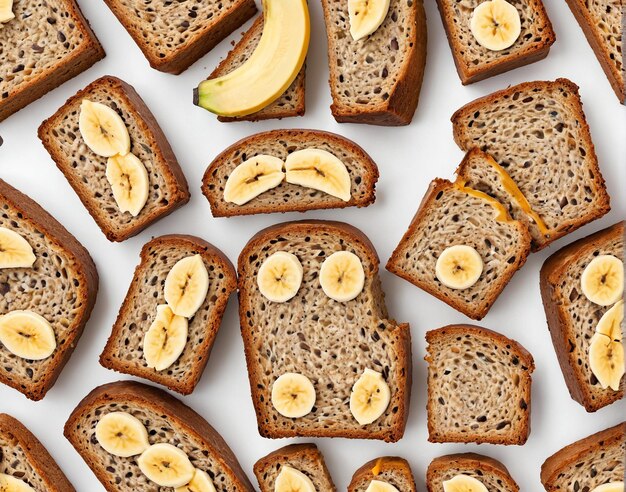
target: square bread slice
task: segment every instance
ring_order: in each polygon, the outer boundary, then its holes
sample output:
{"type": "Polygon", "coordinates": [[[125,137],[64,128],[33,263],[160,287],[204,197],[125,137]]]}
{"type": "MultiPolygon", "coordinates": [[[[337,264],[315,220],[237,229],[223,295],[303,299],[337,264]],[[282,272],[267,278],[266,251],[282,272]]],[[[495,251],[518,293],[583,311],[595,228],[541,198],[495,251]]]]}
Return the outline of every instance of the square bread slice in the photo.
{"type": "Polygon", "coordinates": [[[288,466],[301,472],[311,480],[315,487],[315,491],[335,492],[336,488],[327,468],[322,454],[315,444],[294,444],[283,447],[258,460],[254,466],[254,472],[257,478],[261,492],[275,492],[275,482],[283,466],[288,466]]]}
{"type": "Polygon", "coordinates": [[[202,2],[193,2],[166,0],[144,0],[140,2],[133,0],[105,0],[105,2],[139,47],[153,69],[168,73],[180,74],[258,12],[254,0],[206,0],[202,2]]]}
{"type": "Polygon", "coordinates": [[[471,325],[451,325],[438,329],[426,333],[428,372],[428,426],[430,442],[467,442],[512,445],[523,445],[530,434],[531,390],[531,374],[534,370],[534,359],[520,344],[494,331],[471,325]]]}
{"type": "MultiPolygon", "coordinates": [[[[306,65],[303,65],[296,78],[285,92],[276,100],[256,113],[240,117],[232,117],[218,116],[218,120],[223,122],[244,121],[259,121],[269,119],[279,119],[297,116],[303,116],[305,112],[305,95],[306,65]]],[[[208,79],[220,77],[229,73],[245,63],[257,47],[263,33],[264,21],[263,13],[256,18],[256,19],[248,30],[234,47],[211,74],[208,79]]]]}
{"type": "Polygon", "coordinates": [[[510,47],[499,51],[490,50],[478,43],[470,28],[473,11],[485,0],[472,0],[460,2],[453,0],[437,0],[438,6],[457,70],[463,85],[467,85],[510,70],[539,61],[547,56],[551,46],[555,42],[556,37],[544,6],[542,0],[508,0],[517,10],[520,16],[521,30],[519,37],[510,47]]]}
{"type": "Polygon", "coordinates": [[[501,203],[481,192],[465,187],[461,180],[454,183],[441,179],[435,179],[427,191],[407,231],[394,251],[386,266],[387,270],[407,280],[471,318],[478,320],[484,317],[514,274],[526,261],[530,248],[530,235],[525,225],[519,221],[512,220],[501,203]],[[475,284],[465,289],[453,289],[440,282],[435,273],[437,260],[444,250],[454,245],[466,245],[475,249],[480,255],[484,265],[482,275],[475,284]]]}
{"type": "Polygon", "coordinates": [[[98,289],[98,274],[94,263],[87,250],[61,224],[30,198],[0,179],[0,227],[7,228],[19,234],[31,247],[35,256],[35,263],[29,268],[0,268],[0,316],[18,310],[32,311],[46,319],[51,325],[55,335],[56,348],[50,356],[42,360],[27,360],[11,353],[4,344],[0,344],[0,382],[16,389],[32,400],[41,400],[54,384],[75,348],[94,306],[98,289]]]}
{"type": "Polygon", "coordinates": [[[337,122],[361,123],[390,126],[409,125],[417,106],[425,68],[427,36],[426,18],[422,0],[390,0],[387,16],[378,29],[368,37],[355,41],[351,36],[347,1],[322,0],[328,43],[328,55],[330,74],[329,80],[333,102],[330,109],[337,122]]]}
{"type": "Polygon", "coordinates": [[[554,81],[540,81],[523,83],[475,100],[456,111],[452,117],[455,141],[464,152],[476,147],[490,154],[506,171],[527,199],[531,207],[544,221],[551,233],[535,244],[535,249],[541,249],[560,237],[606,214],[610,209],[610,199],[601,173],[577,86],[566,78],[554,81]]]}
{"type": "Polygon", "coordinates": [[[417,490],[411,469],[409,464],[405,459],[398,457],[385,456],[377,459],[372,460],[365,464],[355,472],[348,487],[348,492],[366,492],[370,484],[373,480],[381,481],[395,487],[398,491],[405,492],[416,492],[417,490]]]}
{"type": "Polygon", "coordinates": [[[623,398],[626,382],[623,377],[619,391],[614,391],[610,388],[603,389],[590,368],[589,356],[590,342],[600,319],[611,306],[603,307],[590,301],[581,291],[581,276],[588,264],[598,255],[612,255],[624,260],[624,243],[625,223],[622,221],[610,227],[574,242],[552,254],[543,265],[540,278],[541,292],[549,329],[555,349],[570,395],[589,412],[594,412],[623,398]]]}
{"type": "Polygon", "coordinates": [[[215,158],[204,173],[202,184],[202,191],[209,201],[212,213],[214,217],[297,211],[301,212],[318,209],[342,208],[352,206],[363,207],[372,204],[375,200],[375,188],[379,173],[377,165],[367,153],[354,142],[337,134],[314,130],[299,130],[276,130],[259,133],[243,139],[230,146],[215,158]],[[324,192],[284,182],[242,205],[224,201],[224,191],[227,180],[235,168],[248,159],[260,154],[270,155],[285,160],[291,152],[313,148],[327,151],[336,156],[347,168],[351,181],[351,198],[348,202],[324,192]]]}
{"type": "Polygon", "coordinates": [[[13,3],[13,13],[16,17],[0,27],[0,117],[1,121],[88,68],[105,56],[105,52],[80,10],[75,0],[48,0],[44,2],[37,2],[33,0],[22,0],[13,3]]]}
{"type": "Polygon", "coordinates": [[[519,492],[519,487],[510,475],[508,469],[499,461],[489,457],[473,453],[462,453],[442,456],[434,459],[428,467],[426,480],[428,492],[443,492],[443,482],[450,480],[458,475],[465,475],[479,480],[489,491],[500,492],[519,492]]]}
{"type": "Polygon", "coordinates": [[[236,288],[236,276],[234,268],[226,256],[214,246],[198,237],[183,235],[167,235],[152,239],[141,250],[140,261],[109,338],[100,358],[101,365],[119,372],[147,379],[186,395],[192,392],[200,379],[207,363],[229,299],[236,288]],[[158,305],[165,304],[164,293],[165,279],[172,268],[179,260],[197,254],[201,255],[209,276],[209,288],[206,298],[194,316],[188,322],[188,338],[184,350],[176,361],[166,369],[159,371],[148,366],[143,351],[144,336],[154,321],[158,305]]]}
{"type": "Polygon", "coordinates": [[[147,428],[149,445],[165,443],[175,446],[186,454],[194,467],[208,474],[217,492],[254,492],[254,488],[241,467],[232,451],[218,432],[200,415],[180,401],[162,390],[137,382],[120,381],[95,387],[78,405],[67,420],[64,429],[65,436],[97,477],[108,492],[169,491],[174,489],[158,486],[144,475],[137,464],[137,456],[125,457],[114,456],[103,448],[96,437],[95,428],[103,417],[112,412],[126,412],[138,419],[147,428]]]}
{"type": "Polygon", "coordinates": [[[107,238],[112,241],[122,241],[137,234],[156,221],[172,212],[189,201],[190,196],[186,179],[166,138],[153,115],[132,86],[115,77],[105,76],[95,81],[72,97],[53,115],[40,125],[38,134],[44,146],[107,238]],[[107,158],[95,154],[85,143],[79,129],[79,118],[83,99],[104,104],[112,108],[122,117],[129,131],[131,143],[131,152],[138,157],[146,168],[150,183],[150,193],[146,204],[137,216],[121,211],[114,198],[111,186],[106,176],[107,158]]]}
{"type": "Polygon", "coordinates": [[[625,476],[626,436],[626,421],[615,426],[587,437],[565,447],[548,458],[541,467],[541,481],[547,492],[593,491],[596,487],[607,483],[623,481],[625,476]]]}
{"type": "MultiPolygon", "coordinates": [[[[22,481],[36,491],[57,492],[76,492],[74,488],[47,450],[42,444],[20,421],[9,415],[2,413],[0,417],[0,474],[10,475],[17,480],[22,481]]],[[[18,490],[10,487],[6,491],[18,490]]]]}
{"type": "Polygon", "coordinates": [[[389,319],[378,272],[379,261],[373,245],[361,231],[344,223],[310,220],[279,224],[260,231],[245,245],[238,262],[239,311],[251,389],[260,435],[271,438],[294,437],[340,437],[384,440],[393,443],[402,437],[408,416],[411,382],[411,347],[409,326],[389,319]],[[363,290],[354,299],[343,303],[329,298],[320,287],[319,270],[326,257],[338,251],[348,251],[359,257],[365,273],[363,290]],[[297,294],[288,302],[278,303],[268,301],[261,293],[257,284],[259,269],[268,257],[279,251],[295,254],[303,268],[303,278],[297,294]],[[350,410],[350,398],[353,386],[366,369],[380,373],[390,390],[390,402],[380,417],[369,424],[360,425],[350,410]],[[277,411],[272,402],[272,388],[276,380],[286,373],[297,373],[309,378],[316,392],[315,405],[308,414],[299,418],[285,417],[277,411]]]}

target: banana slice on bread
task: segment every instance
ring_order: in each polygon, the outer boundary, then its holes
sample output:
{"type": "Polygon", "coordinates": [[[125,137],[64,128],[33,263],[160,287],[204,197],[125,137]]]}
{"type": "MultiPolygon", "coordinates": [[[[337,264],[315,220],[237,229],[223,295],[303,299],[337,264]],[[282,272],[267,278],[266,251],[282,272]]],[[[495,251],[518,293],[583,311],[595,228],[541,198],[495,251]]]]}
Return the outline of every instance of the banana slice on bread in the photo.
{"type": "Polygon", "coordinates": [[[263,193],[278,186],[285,178],[285,173],[283,172],[284,162],[280,159],[276,157],[268,155],[257,155],[245,161],[241,164],[237,166],[229,176],[224,189],[224,201],[242,205],[263,193]]]}
{"type": "Polygon", "coordinates": [[[42,360],[48,358],[55,350],[57,345],[54,331],[50,323],[40,315],[28,310],[14,310],[0,317],[0,342],[13,354],[24,359],[31,360],[42,360]]]}
{"type": "Polygon", "coordinates": [[[343,162],[330,152],[320,149],[310,148],[293,152],[286,158],[285,165],[287,182],[309,188],[315,189],[336,197],[346,202],[351,199],[351,180],[347,168],[343,162]]]}
{"type": "Polygon", "coordinates": [[[0,227],[0,268],[27,268],[32,266],[36,260],[33,250],[29,243],[19,234],[13,230],[5,227],[0,227]]]}
{"type": "Polygon", "coordinates": [[[348,0],[348,9],[350,24],[350,31],[352,38],[356,41],[369,35],[375,32],[384,21],[388,13],[390,4],[390,0],[348,0]]]}
{"type": "Polygon", "coordinates": [[[461,474],[455,476],[451,479],[443,482],[443,486],[444,492],[489,492],[485,485],[480,480],[467,475],[461,474]]]}
{"type": "Polygon", "coordinates": [[[257,276],[257,284],[262,295],[272,302],[282,303],[292,299],[297,293],[302,282],[303,274],[303,268],[299,260],[294,254],[286,252],[280,251],[273,254],[265,260],[259,269],[257,276]]]}
{"type": "Polygon", "coordinates": [[[366,368],[363,373],[353,386],[350,398],[350,411],[360,425],[364,425],[371,424],[384,414],[391,400],[391,394],[390,389],[383,377],[379,372],[366,368]]]}
{"type": "Polygon", "coordinates": [[[104,104],[83,99],[79,116],[79,130],[87,146],[96,154],[103,157],[111,157],[118,154],[125,155],[130,151],[130,137],[126,126],[124,122],[117,112],[110,107],[104,104]]]}
{"type": "Polygon", "coordinates": [[[276,479],[274,490],[274,492],[318,492],[310,478],[299,470],[298,470],[287,465],[284,465],[276,479]]]}
{"type": "Polygon", "coordinates": [[[22,480],[14,476],[2,473],[0,476],[0,492],[37,492],[32,487],[22,480]]]}
{"type": "Polygon", "coordinates": [[[0,0],[0,28],[2,28],[2,24],[7,22],[15,18],[13,11],[13,0],[0,0]]]}
{"type": "Polygon", "coordinates": [[[106,413],[98,422],[95,429],[95,435],[98,442],[107,452],[115,456],[124,457],[129,457],[142,454],[150,445],[148,439],[148,431],[141,421],[129,413],[122,411],[106,413]]]}
{"type": "Polygon", "coordinates": [[[112,189],[114,198],[119,208],[123,212],[129,212],[132,216],[136,217],[144,207],[149,197],[149,178],[147,170],[141,161],[133,154],[130,152],[124,155],[116,155],[108,158],[106,169],[106,177],[112,189]]]}
{"type": "Polygon", "coordinates": [[[299,418],[304,416],[311,412],[316,400],[316,394],[315,389],[312,383],[306,376],[296,373],[285,373],[275,380],[272,387],[271,397],[272,403],[277,411],[282,415],[289,418],[299,418]]]}
{"type": "Polygon", "coordinates": [[[143,351],[147,366],[156,370],[161,371],[168,368],[179,358],[183,351],[187,342],[188,330],[188,321],[185,317],[176,315],[168,305],[159,305],[157,308],[157,314],[154,321],[144,336],[143,345],[143,351]]]}
{"type": "Polygon", "coordinates": [[[187,485],[194,477],[195,469],[184,451],[175,446],[168,443],[157,443],[146,449],[137,460],[137,464],[146,477],[158,485],[165,487],[181,487],[187,485]]]}
{"type": "Polygon", "coordinates": [[[209,276],[201,255],[197,254],[179,260],[171,269],[166,278],[164,286],[164,298],[174,314],[187,318],[191,318],[203,304],[208,292],[209,286],[209,276]]]}
{"type": "Polygon", "coordinates": [[[364,287],[365,283],[365,273],[361,261],[358,256],[351,252],[345,251],[338,251],[329,256],[322,264],[319,274],[319,278],[322,289],[327,296],[339,302],[347,302],[354,299],[360,294],[364,287]]]}
{"type": "Polygon", "coordinates": [[[592,336],[589,352],[590,368],[603,389],[610,388],[614,391],[620,390],[620,381],[625,372],[624,347],[622,341],[622,332],[621,328],[624,318],[624,302],[620,300],[602,316],[596,328],[596,333],[592,336]]]}
{"type": "Polygon", "coordinates": [[[581,277],[581,287],[584,295],[592,302],[601,306],[609,306],[617,302],[622,296],[624,289],[624,269],[623,262],[618,258],[612,255],[601,255],[594,258],[587,266],[584,270],[581,277]]]}
{"type": "Polygon", "coordinates": [[[476,283],[482,274],[483,268],[483,261],[480,255],[475,249],[470,246],[464,245],[456,245],[445,249],[440,255],[436,263],[436,277],[442,284],[452,289],[457,289],[461,290],[469,288],[476,283]]]}
{"type": "Polygon", "coordinates": [[[201,470],[195,469],[194,475],[192,479],[189,483],[184,486],[175,488],[175,492],[216,492],[215,487],[211,479],[207,473],[201,470]]]}
{"type": "Polygon", "coordinates": [[[365,492],[400,492],[396,487],[386,482],[379,480],[372,480],[369,485],[365,492]]]}
{"type": "Polygon", "coordinates": [[[516,7],[505,0],[489,0],[481,2],[474,10],[470,22],[471,32],[478,43],[482,46],[492,51],[498,51],[506,49],[513,45],[520,35],[521,31],[521,22],[520,15],[516,7]]]}
{"type": "Polygon", "coordinates": [[[603,484],[593,489],[591,492],[625,492],[625,485],[623,481],[619,482],[614,482],[603,484]]]}

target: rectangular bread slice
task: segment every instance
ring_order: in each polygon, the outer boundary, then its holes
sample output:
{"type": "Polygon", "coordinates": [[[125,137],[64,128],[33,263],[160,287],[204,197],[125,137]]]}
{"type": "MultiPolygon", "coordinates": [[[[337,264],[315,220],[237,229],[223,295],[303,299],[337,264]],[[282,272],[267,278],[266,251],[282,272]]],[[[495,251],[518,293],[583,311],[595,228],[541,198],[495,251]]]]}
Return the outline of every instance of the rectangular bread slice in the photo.
{"type": "Polygon", "coordinates": [[[236,288],[236,276],[234,268],[226,256],[214,246],[198,237],[183,235],[167,235],[152,239],[141,250],[140,261],[109,338],[100,358],[100,362],[103,366],[116,371],[147,379],[165,386],[182,394],[190,394],[198,383],[206,365],[229,298],[236,288]],[[206,298],[194,316],[188,322],[188,340],[180,356],[171,366],[161,371],[148,367],[143,351],[144,336],[155,319],[158,305],[165,304],[164,289],[165,280],[172,267],[181,259],[197,254],[201,255],[209,276],[209,288],[206,298]]]}
{"type": "Polygon", "coordinates": [[[41,400],[54,384],[77,344],[94,306],[98,289],[98,274],[94,263],[87,250],[61,224],[30,198],[0,179],[0,227],[8,228],[22,236],[31,246],[36,259],[31,268],[0,268],[0,316],[16,310],[28,310],[39,314],[51,324],[56,338],[56,348],[50,356],[42,360],[27,360],[11,353],[4,344],[0,344],[0,382],[16,389],[32,400],[41,400]]]}
{"type": "Polygon", "coordinates": [[[276,479],[280,473],[283,466],[288,466],[301,472],[311,480],[315,487],[315,491],[335,492],[336,488],[324,461],[324,457],[315,444],[294,444],[283,447],[258,460],[254,466],[254,472],[257,478],[261,492],[274,492],[276,479]]]}
{"type": "Polygon", "coordinates": [[[516,41],[508,48],[498,51],[489,50],[478,43],[470,28],[472,15],[475,9],[484,0],[472,0],[460,2],[453,0],[437,0],[438,6],[457,70],[464,86],[540,60],[546,57],[556,37],[546,11],[541,0],[508,0],[519,12],[522,31],[516,41]]]}
{"type": "Polygon", "coordinates": [[[167,140],[153,115],[132,86],[115,77],[106,76],[98,79],[72,97],[53,115],[40,125],[38,134],[44,146],[107,238],[112,241],[122,241],[137,234],[156,221],[172,212],[189,201],[190,195],[185,177],[167,140]],[[150,193],[146,204],[136,217],[127,212],[122,212],[114,199],[112,189],[106,175],[107,159],[94,153],[86,144],[79,129],[79,118],[83,99],[104,104],[115,110],[124,121],[130,134],[131,152],[139,158],[147,170],[150,184],[150,193]]]}
{"type": "Polygon", "coordinates": [[[105,0],[105,2],[128,32],[146,57],[151,67],[160,71],[175,74],[180,74],[258,12],[254,0],[208,0],[193,3],[168,0],[163,1],[147,0],[139,2],[132,0],[105,0]]]}
{"type": "Polygon", "coordinates": [[[398,457],[385,456],[377,459],[372,460],[365,464],[355,472],[348,487],[348,492],[367,492],[369,486],[372,480],[380,481],[394,486],[398,491],[405,492],[416,492],[417,490],[411,469],[409,463],[405,459],[398,457]]]}
{"type": "MultiPolygon", "coordinates": [[[[2,413],[0,417],[0,473],[8,475],[22,481],[36,491],[55,492],[75,492],[74,488],[47,450],[42,444],[21,422],[9,415],[2,413]]],[[[14,490],[10,488],[6,490],[14,490]]]]}
{"type": "Polygon", "coordinates": [[[279,224],[260,231],[247,244],[240,255],[238,265],[239,311],[253,402],[255,407],[260,435],[271,438],[294,437],[335,437],[379,439],[394,443],[402,437],[408,416],[411,382],[411,348],[409,327],[389,319],[378,272],[379,261],[373,245],[362,232],[344,223],[325,221],[302,221],[279,224]],[[364,287],[357,297],[344,303],[332,300],[320,289],[319,270],[324,260],[333,253],[345,250],[359,256],[365,273],[364,287]],[[295,253],[303,268],[303,279],[297,294],[289,302],[279,303],[269,302],[260,292],[257,283],[258,270],[267,258],[278,251],[295,253]],[[390,402],[381,416],[370,424],[360,425],[350,411],[350,397],[353,386],[366,369],[380,373],[390,390],[390,402]],[[302,418],[286,418],[273,407],[271,394],[274,381],[285,373],[299,373],[311,380],[316,392],[315,407],[302,418]]]}
{"type": "MultiPolygon", "coordinates": [[[[244,121],[259,121],[269,119],[279,119],[296,116],[303,116],[305,112],[305,94],[306,66],[304,65],[291,85],[278,99],[259,111],[243,117],[232,117],[218,116],[218,120],[223,122],[244,121]]],[[[262,13],[256,19],[240,40],[210,75],[209,79],[216,78],[227,74],[245,63],[257,47],[263,32],[264,18],[262,13]]]]}
{"type": "Polygon", "coordinates": [[[357,144],[339,135],[323,131],[322,130],[276,130],[259,133],[243,139],[230,146],[217,156],[205,171],[202,184],[202,191],[209,201],[213,217],[296,211],[302,212],[317,209],[342,208],[352,206],[363,207],[372,204],[375,200],[375,186],[379,176],[378,167],[369,155],[357,144]],[[246,160],[260,154],[270,155],[285,160],[290,153],[309,148],[314,148],[327,151],[336,156],[346,167],[351,179],[351,198],[348,202],[324,192],[300,186],[283,181],[280,185],[262,194],[243,205],[224,201],[224,191],[228,178],[235,168],[246,160]]]}
{"type": "Polygon", "coordinates": [[[583,405],[588,412],[593,412],[623,398],[626,382],[624,377],[619,391],[614,391],[610,388],[603,389],[591,370],[589,359],[590,342],[600,319],[611,306],[602,307],[590,301],[581,291],[581,276],[588,264],[598,255],[612,255],[624,260],[624,221],[574,242],[552,254],[543,265],[540,278],[541,292],[549,329],[555,349],[569,392],[573,399],[583,405]]]}
{"type": "Polygon", "coordinates": [[[31,0],[22,0],[13,3],[13,12],[16,17],[0,27],[0,117],[1,121],[88,68],[105,56],[104,50],[80,10],[75,0],[49,0],[42,2],[31,0]]]}
{"type": "Polygon", "coordinates": [[[624,458],[626,454],[626,421],[615,426],[599,432],[566,446],[548,458],[541,467],[541,481],[547,492],[593,491],[598,486],[607,483],[623,481],[625,474],[624,458]]]}
{"type": "Polygon", "coordinates": [[[137,457],[118,457],[107,452],[99,443],[95,434],[95,428],[102,417],[111,412],[127,412],[141,421],[147,429],[149,444],[168,443],[184,451],[194,467],[206,472],[210,477],[217,492],[255,492],[253,487],[230,448],[218,432],[201,416],[177,399],[160,389],[136,382],[119,381],[96,387],[76,407],[65,424],[64,435],[91,469],[108,492],[171,492],[172,488],[158,486],[142,473],[137,463],[137,457]]]}
{"type": "Polygon", "coordinates": [[[499,461],[489,457],[473,453],[462,453],[442,456],[434,459],[428,467],[426,480],[428,492],[443,492],[443,482],[450,480],[458,475],[464,475],[472,477],[480,481],[489,491],[500,492],[519,492],[519,487],[510,475],[508,469],[499,461]]]}
{"type": "Polygon", "coordinates": [[[408,125],[411,121],[417,106],[425,67],[427,36],[426,18],[422,0],[390,0],[388,14],[379,28],[368,37],[355,41],[351,37],[347,0],[322,0],[328,42],[329,80],[333,102],[330,108],[334,117],[338,122],[362,123],[389,126],[408,125]]]}
{"type": "Polygon", "coordinates": [[[535,245],[535,249],[540,249],[562,236],[607,213],[610,209],[610,201],[598,163],[590,133],[585,117],[577,85],[566,79],[523,83],[478,99],[460,108],[452,117],[455,141],[465,152],[476,146],[490,154],[506,171],[527,199],[531,207],[542,219],[550,231],[549,235],[535,245]]]}
{"type": "Polygon", "coordinates": [[[386,266],[387,270],[407,280],[471,318],[479,320],[484,317],[514,274],[525,262],[530,250],[530,236],[526,227],[522,222],[511,219],[501,203],[481,192],[463,186],[462,182],[453,183],[442,179],[436,179],[431,184],[407,231],[394,251],[386,266]],[[438,280],[435,273],[437,260],[443,251],[454,245],[466,245],[476,249],[483,261],[483,273],[476,283],[467,289],[457,290],[446,286],[438,280]]]}
{"type": "Polygon", "coordinates": [[[531,374],[534,369],[533,357],[519,343],[491,330],[471,325],[450,325],[426,333],[428,372],[428,400],[427,404],[429,442],[467,442],[513,445],[523,445],[530,434],[531,388],[531,374]]]}

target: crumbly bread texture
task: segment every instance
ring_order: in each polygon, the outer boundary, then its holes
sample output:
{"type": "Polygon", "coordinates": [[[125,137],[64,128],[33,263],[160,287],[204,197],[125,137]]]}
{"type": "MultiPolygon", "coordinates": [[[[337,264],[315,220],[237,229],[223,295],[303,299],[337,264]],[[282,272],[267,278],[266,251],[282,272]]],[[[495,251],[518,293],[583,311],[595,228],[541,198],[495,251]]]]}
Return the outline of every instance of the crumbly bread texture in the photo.
{"type": "Polygon", "coordinates": [[[626,104],[626,74],[623,59],[622,44],[623,40],[625,7],[623,0],[566,0],[575,17],[582,29],[590,45],[595,53],[617,96],[622,104],[626,104]]]}
{"type": "Polygon", "coordinates": [[[210,202],[212,213],[214,217],[295,211],[302,212],[315,209],[342,208],[352,206],[363,207],[375,202],[375,186],[379,176],[377,165],[362,148],[350,140],[332,133],[314,130],[299,130],[276,130],[259,133],[243,139],[230,146],[215,158],[205,172],[202,184],[202,192],[210,202]],[[290,153],[308,148],[315,148],[330,152],[345,164],[351,179],[351,199],[347,202],[323,192],[288,183],[284,181],[278,186],[262,194],[243,205],[238,205],[224,201],[224,189],[230,173],[245,160],[260,154],[267,154],[285,160],[290,153]]]}
{"type": "Polygon", "coordinates": [[[408,125],[411,121],[418,102],[425,67],[427,37],[426,18],[422,0],[391,0],[387,16],[379,28],[370,36],[354,41],[350,34],[350,26],[347,0],[322,0],[327,34],[331,92],[333,100],[331,107],[332,114],[338,122],[364,123],[389,126],[408,125]]]}
{"type": "Polygon", "coordinates": [[[604,430],[578,441],[565,447],[547,459],[541,467],[541,481],[548,492],[590,491],[602,484],[624,480],[625,473],[624,456],[626,456],[626,422],[622,422],[614,427],[604,430]]]}
{"type": "Polygon", "coordinates": [[[283,466],[289,466],[301,472],[311,479],[316,491],[335,492],[336,488],[327,468],[322,454],[315,444],[292,444],[279,449],[260,459],[254,464],[254,472],[257,478],[261,492],[274,492],[276,479],[280,473],[283,466]]]}
{"type": "Polygon", "coordinates": [[[623,398],[626,383],[623,377],[620,390],[615,392],[611,388],[603,389],[589,367],[589,351],[591,339],[600,319],[611,306],[603,307],[590,301],[581,291],[581,276],[588,264],[598,255],[613,255],[623,260],[624,256],[624,221],[574,242],[556,252],[546,260],[541,270],[540,282],[542,298],[553,343],[570,395],[588,411],[593,412],[623,398]]]}
{"type": "Polygon", "coordinates": [[[9,475],[23,481],[37,492],[75,492],[74,488],[47,450],[35,436],[18,420],[7,414],[0,414],[0,473],[9,475]]]}
{"type": "Polygon", "coordinates": [[[488,196],[442,179],[436,179],[431,184],[407,231],[387,263],[387,270],[405,279],[448,304],[469,317],[477,320],[483,318],[516,271],[525,263],[530,249],[530,236],[524,224],[509,217],[503,205],[488,196]],[[445,286],[436,277],[435,270],[437,259],[446,248],[459,244],[471,246],[480,254],[484,264],[483,274],[474,285],[464,290],[456,290],[445,286]]]}
{"type": "Polygon", "coordinates": [[[151,224],[188,202],[190,197],[186,179],[166,138],[154,117],[134,88],[116,77],[106,76],[95,81],[72,97],[52,116],[40,125],[38,134],[48,152],[105,235],[110,241],[122,241],[137,234],[151,224]],[[131,152],[137,156],[145,166],[149,176],[150,190],[148,201],[136,217],[127,212],[121,212],[114,198],[111,186],[106,176],[107,158],[95,154],[85,143],[79,129],[80,109],[84,98],[107,105],[116,111],[124,121],[130,134],[131,152]]]}
{"type": "Polygon", "coordinates": [[[460,474],[469,476],[480,480],[490,492],[519,492],[519,487],[510,475],[507,469],[501,462],[489,457],[473,453],[462,453],[442,456],[433,460],[428,467],[426,480],[428,492],[443,492],[443,482],[451,479],[460,474]]]}
{"type": "Polygon", "coordinates": [[[347,224],[327,221],[302,221],[281,224],[262,230],[248,242],[239,257],[238,270],[240,317],[252,394],[260,433],[265,437],[277,438],[298,436],[363,438],[397,441],[402,437],[408,415],[411,381],[411,350],[409,326],[389,320],[378,273],[379,260],[373,246],[363,233],[347,224]],[[360,257],[365,273],[364,289],[354,300],[343,303],[332,300],[323,293],[318,276],[323,261],[335,251],[348,250],[360,257]],[[295,297],[286,303],[272,303],[262,296],[257,285],[257,275],[260,267],[267,258],[279,250],[295,254],[301,262],[304,272],[302,283],[295,297]],[[379,419],[368,425],[360,426],[349,410],[351,389],[366,368],[380,372],[390,387],[391,400],[387,409],[379,419]],[[284,417],[275,410],[271,401],[271,388],[277,378],[286,372],[296,372],[307,376],[315,387],[317,399],[312,411],[302,418],[294,419],[284,417]]]}
{"type": "Polygon", "coordinates": [[[379,480],[390,484],[396,487],[399,491],[406,492],[416,492],[417,489],[415,483],[409,463],[404,458],[387,456],[372,460],[365,464],[355,472],[348,487],[348,492],[365,492],[372,480],[379,480]]]}
{"type": "Polygon", "coordinates": [[[8,228],[20,234],[31,246],[37,260],[31,268],[0,268],[0,315],[16,310],[30,310],[42,316],[51,324],[55,334],[57,346],[52,355],[45,359],[37,361],[23,359],[13,354],[0,343],[0,382],[16,389],[32,400],[41,400],[55,382],[77,344],[95,303],[98,287],[98,276],[95,264],[86,249],[58,222],[34,201],[0,179],[0,226],[8,228]]]}
{"type": "Polygon", "coordinates": [[[75,0],[47,0],[43,2],[28,0],[16,0],[13,4],[14,19],[0,27],[0,122],[4,119],[85,70],[105,56],[103,49],[80,10],[75,0]]]}
{"type": "Polygon", "coordinates": [[[428,375],[428,426],[430,442],[466,442],[524,445],[530,432],[531,390],[531,374],[534,369],[533,357],[520,344],[494,331],[470,325],[452,325],[427,332],[426,339],[428,344],[426,360],[429,364],[428,375]]]}
{"type": "Polygon", "coordinates": [[[534,249],[541,249],[556,239],[607,213],[610,209],[610,200],[600,171],[589,129],[586,122],[577,85],[566,79],[523,83],[473,101],[456,111],[452,118],[455,142],[465,151],[477,147],[490,154],[507,172],[527,199],[531,207],[543,220],[550,231],[549,235],[535,242],[534,249]]]}
{"type": "Polygon", "coordinates": [[[153,239],[142,248],[140,261],[107,343],[100,357],[100,362],[103,366],[116,371],[148,379],[183,394],[190,394],[199,381],[207,362],[229,298],[236,288],[236,274],[234,268],[226,256],[214,246],[198,237],[182,235],[167,235],[153,239]],[[209,276],[209,291],[204,302],[188,324],[188,339],[182,354],[169,368],[159,371],[148,367],[143,352],[143,338],[155,319],[158,304],[166,304],[164,297],[164,284],[169,271],[179,260],[196,254],[201,254],[209,276]]]}
{"type": "Polygon", "coordinates": [[[143,475],[137,463],[137,456],[125,458],[112,455],[101,447],[95,436],[95,428],[102,416],[114,411],[129,412],[147,427],[150,444],[169,443],[184,451],[194,466],[206,472],[212,480],[217,492],[254,492],[254,488],[242,469],[232,451],[217,431],[196,412],[164,391],[138,382],[120,381],[97,387],[79,403],[65,424],[64,434],[104,486],[108,492],[171,492],[171,488],[158,486],[143,475]]]}
{"type": "Polygon", "coordinates": [[[485,0],[437,0],[437,2],[459,77],[464,85],[472,83],[541,60],[547,56],[551,46],[557,38],[541,0],[508,0],[519,12],[521,24],[521,32],[518,38],[510,47],[500,51],[490,50],[480,45],[473,35],[470,28],[472,14],[477,6],[485,0]]]}
{"type": "MultiPolygon", "coordinates": [[[[306,69],[304,64],[296,78],[285,92],[276,100],[256,113],[240,117],[230,117],[218,116],[218,120],[223,122],[244,121],[257,121],[269,119],[279,119],[296,116],[303,116],[305,112],[305,91],[306,69]]],[[[263,33],[264,21],[262,13],[253,23],[240,40],[211,74],[208,79],[220,77],[229,73],[245,63],[257,47],[263,33]]]]}
{"type": "Polygon", "coordinates": [[[175,74],[180,74],[253,16],[257,11],[254,0],[144,0],[140,2],[133,0],[105,0],[105,2],[137,44],[152,67],[160,71],[175,74]]]}

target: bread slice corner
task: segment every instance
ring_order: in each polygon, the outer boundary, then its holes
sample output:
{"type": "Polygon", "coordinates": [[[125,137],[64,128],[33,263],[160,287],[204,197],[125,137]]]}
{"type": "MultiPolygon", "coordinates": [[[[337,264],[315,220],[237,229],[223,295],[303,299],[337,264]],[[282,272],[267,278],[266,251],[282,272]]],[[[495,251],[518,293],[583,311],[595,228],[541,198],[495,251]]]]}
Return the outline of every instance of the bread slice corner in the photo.
{"type": "Polygon", "coordinates": [[[404,492],[416,492],[417,490],[409,462],[403,458],[392,456],[384,456],[370,461],[366,463],[355,472],[348,487],[348,492],[366,492],[372,480],[378,480],[389,484],[393,486],[398,490],[404,492]]]}
{"type": "Polygon", "coordinates": [[[502,492],[519,492],[519,487],[512,477],[504,464],[497,460],[486,456],[474,453],[461,453],[442,456],[434,459],[428,467],[426,479],[428,492],[439,492],[443,490],[443,482],[449,480],[458,475],[466,475],[475,478],[483,483],[487,489],[502,492]]]}

